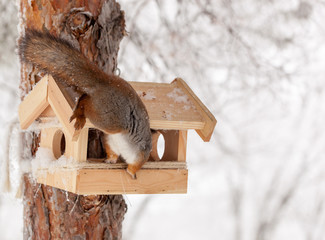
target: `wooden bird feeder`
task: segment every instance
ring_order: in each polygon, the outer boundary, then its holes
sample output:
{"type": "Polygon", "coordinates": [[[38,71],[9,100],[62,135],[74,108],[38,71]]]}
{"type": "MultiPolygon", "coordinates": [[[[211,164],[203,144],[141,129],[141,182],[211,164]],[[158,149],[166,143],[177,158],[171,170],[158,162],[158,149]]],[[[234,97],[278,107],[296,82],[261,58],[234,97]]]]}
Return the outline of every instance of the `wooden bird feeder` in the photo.
{"type": "Polygon", "coordinates": [[[159,131],[153,137],[153,149],[150,159],[137,173],[137,179],[133,179],[125,172],[126,164],[122,163],[111,164],[95,162],[87,158],[87,149],[89,129],[96,128],[87,119],[85,127],[77,132],[74,128],[74,121],[69,122],[74,103],[65,91],[58,86],[52,76],[47,75],[41,79],[30,93],[25,98],[19,107],[19,118],[22,129],[27,129],[36,119],[41,130],[40,147],[49,148],[57,159],[63,155],[72,161],[71,165],[39,168],[36,173],[37,182],[58,188],[78,194],[88,195],[93,194],[124,194],[137,193],[146,194],[169,193],[186,193],[188,174],[186,163],[187,130],[194,128],[204,141],[209,141],[217,121],[214,117],[182,79],[178,78],[171,83],[156,83],[130,82],[146,106],[149,114],[151,128],[159,131]],[[157,143],[159,135],[163,135],[165,142],[165,148],[163,156],[159,157],[157,151],[157,143]]]}

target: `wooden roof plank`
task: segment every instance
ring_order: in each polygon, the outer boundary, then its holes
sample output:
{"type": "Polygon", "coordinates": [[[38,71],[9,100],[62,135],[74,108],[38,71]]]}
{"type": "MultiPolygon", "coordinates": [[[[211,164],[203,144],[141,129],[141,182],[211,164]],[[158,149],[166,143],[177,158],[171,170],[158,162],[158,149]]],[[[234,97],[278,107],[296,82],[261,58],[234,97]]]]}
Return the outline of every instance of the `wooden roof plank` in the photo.
{"type": "Polygon", "coordinates": [[[174,84],[160,83],[138,82],[129,82],[136,91],[147,108],[152,128],[157,129],[203,129],[205,125],[205,122],[200,113],[200,109],[198,109],[194,101],[190,98],[186,92],[179,88],[175,89],[174,84]]]}
{"type": "Polygon", "coordinates": [[[201,115],[204,119],[205,123],[203,129],[196,129],[197,132],[204,141],[210,141],[212,135],[217,122],[214,116],[213,115],[209,110],[194,93],[184,80],[180,78],[176,78],[171,84],[175,84],[185,90],[190,98],[191,98],[197,107],[197,108],[201,113],[201,115]]]}
{"type": "Polygon", "coordinates": [[[71,116],[73,111],[71,107],[58,86],[52,76],[49,76],[48,86],[48,100],[51,107],[57,117],[59,121],[65,129],[65,132],[68,134],[71,139],[75,140],[79,137],[80,130],[75,130],[74,125],[75,120],[73,120],[70,124],[69,120],[71,116]]]}
{"type": "Polygon", "coordinates": [[[48,77],[47,76],[43,78],[34,86],[34,87],[32,91],[26,96],[19,106],[19,116],[20,124],[22,129],[26,129],[32,124],[34,120],[38,118],[41,113],[47,108],[49,104],[47,98],[48,81],[48,77]]]}

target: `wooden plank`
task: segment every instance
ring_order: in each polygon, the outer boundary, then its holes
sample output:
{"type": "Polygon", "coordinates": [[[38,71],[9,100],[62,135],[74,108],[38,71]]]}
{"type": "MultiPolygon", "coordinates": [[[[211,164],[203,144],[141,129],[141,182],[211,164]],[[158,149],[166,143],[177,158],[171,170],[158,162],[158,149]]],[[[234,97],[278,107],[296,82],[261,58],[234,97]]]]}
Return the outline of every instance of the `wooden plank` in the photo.
{"type": "Polygon", "coordinates": [[[178,148],[177,155],[177,160],[183,162],[187,161],[186,160],[186,155],[187,139],[187,131],[181,130],[179,130],[179,136],[178,145],[177,150],[178,148]]]}
{"type": "MultiPolygon", "coordinates": [[[[206,126],[204,122],[195,122],[175,121],[161,121],[159,120],[157,121],[153,119],[150,119],[150,126],[152,129],[167,130],[183,130],[198,129],[202,129],[206,126]]],[[[42,113],[40,118],[39,118],[41,123],[56,122],[52,120],[57,117],[53,116],[53,112],[52,111],[47,109],[46,112],[42,113]]],[[[87,128],[97,128],[88,120],[90,119],[86,119],[86,123],[84,127],[87,128]]]]}
{"type": "Polygon", "coordinates": [[[50,167],[50,170],[46,168],[40,169],[37,172],[37,182],[68,191],[79,194],[87,195],[106,194],[146,194],[169,193],[187,193],[187,187],[188,171],[186,167],[186,163],[178,162],[163,163],[147,162],[142,169],[137,172],[137,179],[133,180],[125,170],[126,164],[101,164],[79,163],[74,165],[55,167],[57,168],[50,167]]]}
{"type": "Polygon", "coordinates": [[[182,120],[176,121],[160,120],[150,119],[150,127],[153,129],[172,130],[176,130],[183,129],[181,130],[199,129],[203,129],[205,125],[206,124],[202,121],[198,122],[192,121],[180,121],[182,120]]]}
{"type": "Polygon", "coordinates": [[[131,179],[128,173],[123,169],[113,169],[109,170],[99,169],[81,169],[79,172],[79,176],[76,183],[76,193],[85,195],[100,194],[147,194],[170,193],[187,193],[187,181],[188,171],[185,169],[142,169],[137,172],[137,179],[131,179]]]}
{"type": "Polygon", "coordinates": [[[72,109],[71,107],[65,98],[63,94],[53,78],[49,75],[48,88],[48,100],[57,118],[58,118],[64,129],[64,132],[68,135],[67,138],[69,138],[73,140],[73,141],[77,140],[80,130],[75,130],[74,125],[75,120],[73,120],[70,124],[69,120],[72,113],[72,109]]]}
{"type": "Polygon", "coordinates": [[[165,161],[169,161],[173,160],[183,162],[187,161],[186,160],[186,155],[187,135],[187,131],[185,130],[161,130],[163,131],[158,131],[163,135],[165,142],[165,148],[164,153],[161,159],[161,162],[165,161]]]}
{"type": "Polygon", "coordinates": [[[40,147],[45,148],[52,149],[53,139],[53,137],[55,133],[58,129],[59,128],[43,128],[41,132],[40,147]]]}
{"type": "MultiPolygon", "coordinates": [[[[157,162],[147,162],[143,165],[141,169],[187,169],[187,165],[186,162],[170,161],[161,161],[157,162]]],[[[113,164],[103,163],[91,163],[89,162],[93,160],[88,158],[88,162],[84,163],[78,163],[75,167],[75,168],[82,169],[126,169],[128,164],[124,163],[117,163],[113,164]]]]}
{"type": "Polygon", "coordinates": [[[54,112],[51,107],[52,106],[48,106],[39,116],[39,118],[44,118],[42,117],[47,118],[52,117],[56,117],[54,112]]]}
{"type": "Polygon", "coordinates": [[[151,128],[156,129],[203,129],[205,124],[204,120],[201,116],[200,112],[195,103],[187,94],[187,92],[178,87],[173,84],[161,83],[129,82],[138,94],[148,110],[151,128]]]}
{"type": "Polygon", "coordinates": [[[69,138],[66,137],[66,150],[64,155],[68,158],[71,157],[77,162],[86,162],[87,160],[87,156],[88,136],[88,128],[83,128],[80,132],[78,137],[77,140],[73,141],[69,138]]]}
{"type": "MultiPolygon", "coordinates": [[[[177,130],[181,129],[185,130],[196,129],[203,129],[205,125],[205,124],[202,120],[201,122],[187,121],[176,121],[160,120],[150,119],[150,126],[152,129],[169,130],[177,130]]],[[[90,128],[97,128],[88,120],[90,119],[86,119],[86,122],[85,127],[90,128]]]]}
{"type": "MultiPolygon", "coordinates": [[[[127,163],[117,163],[113,164],[105,163],[98,163],[97,160],[99,159],[88,159],[88,161],[86,162],[77,162],[66,166],[62,166],[59,168],[70,169],[120,169],[124,169],[124,171],[127,167],[127,163]]],[[[158,162],[146,162],[142,167],[142,169],[187,169],[187,165],[186,162],[170,161],[162,161],[158,162]]],[[[40,170],[45,170],[48,168],[40,168],[40,170]]],[[[51,165],[51,169],[53,168],[51,165]]]]}
{"type": "Polygon", "coordinates": [[[27,95],[19,106],[19,115],[20,125],[22,129],[27,129],[32,123],[36,118],[38,118],[41,113],[47,108],[49,104],[47,99],[48,77],[49,76],[45,76],[39,81],[30,93],[31,94],[27,95]]]}
{"type": "Polygon", "coordinates": [[[77,170],[75,169],[71,169],[57,168],[59,169],[49,171],[49,170],[45,169],[41,170],[38,170],[36,174],[37,176],[37,182],[43,184],[58,188],[67,191],[75,193],[76,192],[77,170]]]}
{"type": "Polygon", "coordinates": [[[202,118],[204,118],[204,120],[205,124],[203,129],[196,129],[197,132],[204,141],[210,141],[210,139],[214,130],[215,126],[217,122],[215,118],[211,112],[208,109],[194,93],[191,89],[185,82],[184,80],[180,78],[176,78],[172,83],[173,84],[177,86],[178,86],[186,91],[188,96],[190,97],[196,106],[196,109],[200,111],[201,113],[202,118]]]}

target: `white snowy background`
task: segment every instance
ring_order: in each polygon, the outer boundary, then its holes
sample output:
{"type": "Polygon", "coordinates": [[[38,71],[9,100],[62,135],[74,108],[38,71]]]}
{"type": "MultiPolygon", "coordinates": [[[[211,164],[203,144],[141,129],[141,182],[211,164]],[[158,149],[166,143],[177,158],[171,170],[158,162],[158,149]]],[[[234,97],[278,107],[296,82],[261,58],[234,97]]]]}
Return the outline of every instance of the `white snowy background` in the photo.
{"type": "MultiPolygon", "coordinates": [[[[123,229],[125,240],[152,239],[180,239],[271,240],[293,239],[320,240],[325,239],[325,77],[325,1],[321,0],[188,0],[120,0],[121,6],[126,12],[128,36],[122,41],[119,59],[121,74],[126,80],[168,82],[177,77],[182,77],[209,108],[218,120],[211,142],[204,144],[194,131],[189,133],[188,144],[189,186],[187,195],[125,195],[128,207],[123,229]]],[[[6,141],[8,130],[15,118],[19,101],[18,92],[19,66],[15,50],[18,20],[14,1],[0,0],[0,125],[0,143],[2,147],[0,167],[0,175],[5,172],[6,141]]],[[[12,192],[0,195],[0,239],[22,239],[22,202],[13,197],[18,188],[18,179],[13,179],[12,192]]],[[[20,171],[14,165],[10,164],[12,179],[20,171]]],[[[12,139],[19,132],[13,128],[12,139]]],[[[13,155],[12,162],[18,161],[13,155]]]]}

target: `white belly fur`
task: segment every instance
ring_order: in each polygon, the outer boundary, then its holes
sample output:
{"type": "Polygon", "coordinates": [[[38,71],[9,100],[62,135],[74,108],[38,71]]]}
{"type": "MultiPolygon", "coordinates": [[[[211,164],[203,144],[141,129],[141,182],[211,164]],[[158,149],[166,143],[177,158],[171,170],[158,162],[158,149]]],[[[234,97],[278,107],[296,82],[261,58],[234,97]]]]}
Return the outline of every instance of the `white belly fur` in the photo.
{"type": "Polygon", "coordinates": [[[128,134],[122,133],[118,133],[116,134],[112,134],[106,135],[105,139],[110,147],[112,151],[114,151],[117,155],[121,155],[125,160],[127,164],[132,164],[136,162],[138,156],[138,152],[134,145],[130,143],[129,139],[128,134]]]}

